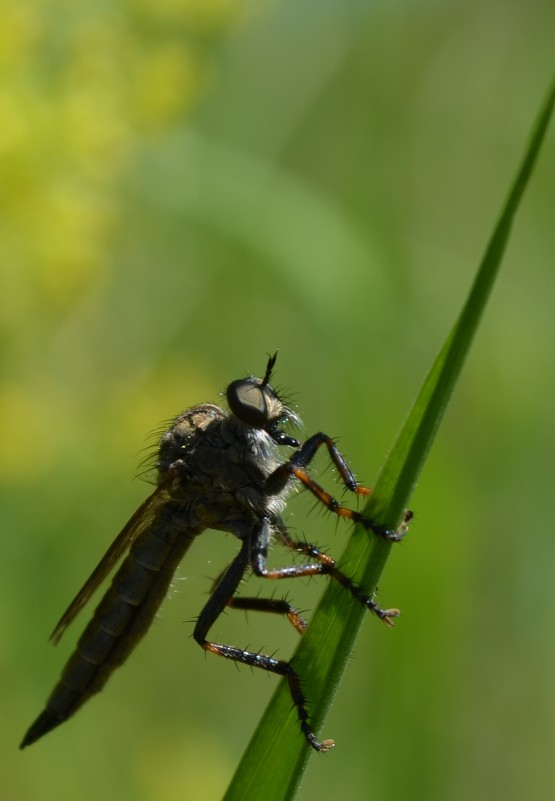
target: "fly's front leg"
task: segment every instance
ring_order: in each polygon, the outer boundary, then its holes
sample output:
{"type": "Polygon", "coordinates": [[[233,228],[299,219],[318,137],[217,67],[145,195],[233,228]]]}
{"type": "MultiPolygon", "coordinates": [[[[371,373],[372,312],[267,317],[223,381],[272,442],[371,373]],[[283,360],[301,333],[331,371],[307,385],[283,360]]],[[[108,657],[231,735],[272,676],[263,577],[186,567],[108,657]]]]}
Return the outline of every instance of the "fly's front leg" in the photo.
{"type": "Polygon", "coordinates": [[[279,466],[267,479],[266,487],[269,494],[277,494],[284,488],[290,477],[294,476],[331,512],[363,526],[377,535],[392,541],[400,541],[408,530],[408,523],[412,517],[412,513],[407,511],[403,522],[399,529],[388,529],[376,523],[371,519],[357,511],[344,506],[318,484],[309,474],[306,469],[320,446],[325,445],[332,461],[338,470],[345,486],[349,490],[357,494],[370,495],[371,490],[358,484],[344,457],[337,448],[332,438],[321,432],[309,438],[288,461],[279,466]]]}
{"type": "Polygon", "coordinates": [[[358,494],[371,495],[372,489],[359,485],[345,458],[338,449],[333,439],[322,431],[311,436],[307,441],[302,444],[288,462],[276,470],[269,480],[279,482],[284,486],[292,472],[286,466],[307,467],[314,457],[317,451],[322,445],[326,446],[331,460],[339,472],[345,486],[349,490],[358,494]]]}
{"type": "Polygon", "coordinates": [[[208,631],[233,596],[249,563],[250,542],[245,541],[237,557],[222,576],[210,598],[198,617],[193,634],[194,638],[204,650],[234,661],[284,676],[287,680],[291,696],[297,711],[301,730],[309,744],[316,750],[321,752],[329,750],[335,743],[331,740],[318,741],[310,726],[307,708],[299,677],[289,662],[258,653],[227,645],[215,643],[207,640],[208,631]]]}
{"type": "Polygon", "coordinates": [[[408,531],[408,525],[413,517],[413,512],[406,510],[402,523],[398,529],[387,529],[363,514],[341,504],[328,492],[321,487],[303,468],[293,465],[290,469],[291,474],[295,476],[329,511],[362,526],[376,535],[392,542],[400,542],[408,531]]]}

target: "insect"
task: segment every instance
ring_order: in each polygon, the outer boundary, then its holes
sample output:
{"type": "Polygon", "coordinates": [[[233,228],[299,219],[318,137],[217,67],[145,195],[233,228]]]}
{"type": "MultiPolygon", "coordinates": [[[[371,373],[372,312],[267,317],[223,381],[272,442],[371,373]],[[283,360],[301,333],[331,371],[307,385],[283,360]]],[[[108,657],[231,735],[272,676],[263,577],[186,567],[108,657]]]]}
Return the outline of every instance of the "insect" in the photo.
{"type": "Polygon", "coordinates": [[[249,377],[233,381],[225,390],[229,413],[213,403],[204,403],[180,413],[160,439],[157,460],[157,487],[129,520],[59,621],[50,639],[55,643],[124,554],[129,550],[77,645],[42,712],[28,730],[20,747],[27,747],[68,719],[93,695],[101,690],[115,669],[123,663],[147,631],[167,591],[176,568],[193,541],[207,528],[232,532],[240,542],[239,553],[215,583],[209,599],[197,618],[193,634],[195,641],[208,652],[286,677],[303,736],[316,751],[328,751],[335,743],[331,740],[318,740],[311,726],[304,690],[299,677],[289,661],[208,640],[210,628],[226,607],[283,614],[302,635],[307,623],[286,599],[236,596],[237,588],[248,569],[261,578],[272,580],[328,574],[389,626],[399,613],[397,609],[383,609],[335,565],[334,560],[316,546],[292,538],[281,516],[288,493],[296,481],[314,495],[330,512],[360,524],[375,535],[394,541],[402,539],[412,514],[408,511],[399,530],[387,530],[358,512],[343,506],[309,476],[308,466],[319,448],[324,445],[347,490],[366,496],[371,490],[359,485],[331,437],[318,432],[302,443],[282,430],[287,423],[299,423],[296,413],[286,406],[270,383],[277,353],[269,358],[263,379],[249,377]],[[266,563],[272,539],[305,558],[305,563],[272,569],[266,563]],[[284,462],[277,459],[281,446],[294,450],[284,462]]]}

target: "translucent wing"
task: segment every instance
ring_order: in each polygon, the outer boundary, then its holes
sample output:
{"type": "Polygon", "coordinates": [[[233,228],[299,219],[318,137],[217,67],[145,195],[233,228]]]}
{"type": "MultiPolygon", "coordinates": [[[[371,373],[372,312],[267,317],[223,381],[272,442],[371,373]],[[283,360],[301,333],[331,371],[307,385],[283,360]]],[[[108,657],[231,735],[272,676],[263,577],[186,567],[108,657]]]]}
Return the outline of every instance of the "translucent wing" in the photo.
{"type": "Polygon", "coordinates": [[[95,590],[110,572],[131,544],[150,518],[153,509],[157,507],[166,496],[165,485],[161,485],[147,498],[135,512],[110,546],[95,569],[64,613],[55,628],[50,639],[56,645],[66,629],[87,602],[95,590]]]}

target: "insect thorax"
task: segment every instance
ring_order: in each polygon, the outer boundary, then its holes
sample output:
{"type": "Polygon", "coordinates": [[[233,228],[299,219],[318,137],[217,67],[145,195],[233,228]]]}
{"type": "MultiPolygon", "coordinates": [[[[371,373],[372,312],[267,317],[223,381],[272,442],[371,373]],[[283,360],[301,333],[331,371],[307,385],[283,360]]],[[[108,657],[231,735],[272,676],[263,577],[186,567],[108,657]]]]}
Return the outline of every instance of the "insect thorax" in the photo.
{"type": "Polygon", "coordinates": [[[279,464],[277,457],[277,447],[266,431],[248,426],[213,404],[203,404],[184,411],[173,422],[161,439],[157,465],[161,482],[173,471],[182,493],[201,507],[215,511],[222,504],[235,509],[242,508],[248,512],[267,510],[274,514],[283,509],[285,491],[275,496],[269,496],[265,488],[266,479],[279,464]]]}

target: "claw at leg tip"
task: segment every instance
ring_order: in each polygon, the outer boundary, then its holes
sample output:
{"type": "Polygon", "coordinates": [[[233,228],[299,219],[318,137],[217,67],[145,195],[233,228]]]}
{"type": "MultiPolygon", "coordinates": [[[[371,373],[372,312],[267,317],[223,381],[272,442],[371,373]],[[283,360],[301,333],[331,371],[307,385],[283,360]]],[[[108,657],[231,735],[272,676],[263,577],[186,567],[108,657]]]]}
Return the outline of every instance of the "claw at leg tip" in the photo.
{"type": "Polygon", "coordinates": [[[323,752],[330,750],[335,747],[335,743],[334,740],[330,739],[326,739],[321,742],[321,749],[319,749],[323,752]]]}

